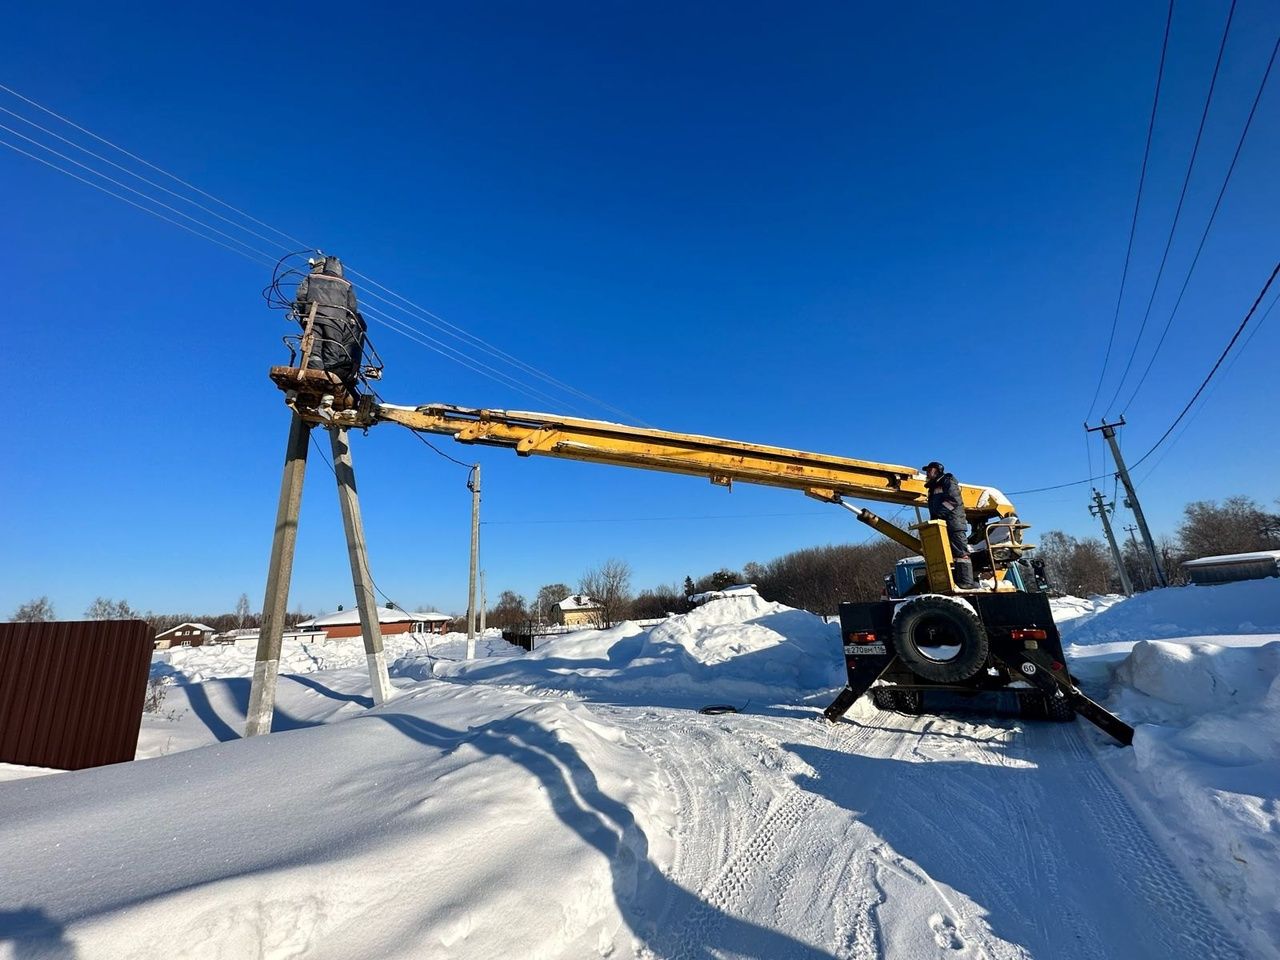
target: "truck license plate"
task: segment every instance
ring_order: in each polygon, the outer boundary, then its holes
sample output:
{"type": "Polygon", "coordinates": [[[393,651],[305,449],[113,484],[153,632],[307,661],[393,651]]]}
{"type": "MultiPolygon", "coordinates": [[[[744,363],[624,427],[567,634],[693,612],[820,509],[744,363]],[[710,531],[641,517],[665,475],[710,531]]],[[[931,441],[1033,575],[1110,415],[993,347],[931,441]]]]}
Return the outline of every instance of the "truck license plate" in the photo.
{"type": "Polygon", "coordinates": [[[846,655],[885,655],[887,651],[884,643],[873,643],[869,644],[848,644],[844,646],[844,651],[846,655]]]}

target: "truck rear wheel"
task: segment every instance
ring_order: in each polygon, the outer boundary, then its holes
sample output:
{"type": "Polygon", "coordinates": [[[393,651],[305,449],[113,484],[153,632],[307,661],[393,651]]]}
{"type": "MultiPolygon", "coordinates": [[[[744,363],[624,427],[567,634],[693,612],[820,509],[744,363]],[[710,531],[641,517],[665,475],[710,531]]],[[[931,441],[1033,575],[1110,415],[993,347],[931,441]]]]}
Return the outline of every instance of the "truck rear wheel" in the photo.
{"type": "Polygon", "coordinates": [[[981,670],[989,657],[989,644],[985,629],[972,609],[966,604],[941,596],[924,596],[906,604],[898,610],[893,622],[892,635],[894,650],[906,666],[918,676],[938,682],[953,683],[968,679],[981,670]]]}

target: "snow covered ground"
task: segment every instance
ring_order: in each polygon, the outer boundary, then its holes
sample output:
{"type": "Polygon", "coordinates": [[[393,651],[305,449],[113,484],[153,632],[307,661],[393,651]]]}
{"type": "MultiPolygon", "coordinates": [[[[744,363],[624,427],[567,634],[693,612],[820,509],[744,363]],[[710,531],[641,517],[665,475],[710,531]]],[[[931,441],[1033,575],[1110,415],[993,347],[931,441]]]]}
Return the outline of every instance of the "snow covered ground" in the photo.
{"type": "Polygon", "coordinates": [[[1086,728],[972,714],[905,716],[860,703],[834,727],[816,716],[843,682],[835,624],[752,596],[718,600],[647,630],[631,624],[555,637],[530,655],[487,637],[480,660],[463,662],[460,638],[387,638],[396,699],[373,709],[359,641],[285,653],[275,734],[241,740],[253,650],[196,648],[157,656],[152,674],[174,679],[160,711],[145,720],[138,763],[49,776],[0,766],[0,957],[423,957],[1096,958],[1280,956],[1277,723],[1280,700],[1280,582],[1166,590],[1155,596],[1055,601],[1075,673],[1139,728],[1131,751],[1086,728]],[[744,712],[710,717],[695,708],[731,702],[744,712]]]}

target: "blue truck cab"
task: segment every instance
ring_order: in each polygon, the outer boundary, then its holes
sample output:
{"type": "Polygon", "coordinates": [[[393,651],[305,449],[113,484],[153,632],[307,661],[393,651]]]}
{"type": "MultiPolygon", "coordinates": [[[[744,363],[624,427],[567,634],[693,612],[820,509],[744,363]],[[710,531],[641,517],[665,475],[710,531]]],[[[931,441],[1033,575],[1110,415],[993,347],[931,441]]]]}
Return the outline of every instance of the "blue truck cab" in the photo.
{"type": "MultiPolygon", "coordinates": [[[[926,579],[926,568],[924,558],[917,556],[912,556],[897,561],[892,574],[885,577],[885,599],[897,599],[907,596],[917,583],[926,579]]],[[[1010,583],[1019,591],[1026,592],[1027,588],[1020,564],[1014,563],[1007,568],[1005,580],[1010,583]]]]}

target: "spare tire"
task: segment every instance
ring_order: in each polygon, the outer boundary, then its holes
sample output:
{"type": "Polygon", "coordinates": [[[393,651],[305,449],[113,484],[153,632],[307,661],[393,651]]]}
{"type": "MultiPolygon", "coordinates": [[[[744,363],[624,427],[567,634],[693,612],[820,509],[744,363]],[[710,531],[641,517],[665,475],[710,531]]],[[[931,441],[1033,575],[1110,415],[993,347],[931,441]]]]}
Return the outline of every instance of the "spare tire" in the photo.
{"type": "Polygon", "coordinates": [[[892,629],[892,639],[895,652],[907,667],[918,676],[937,682],[952,683],[965,680],[979,672],[988,661],[989,643],[984,627],[969,605],[944,596],[927,595],[903,604],[896,612],[892,629]]]}

